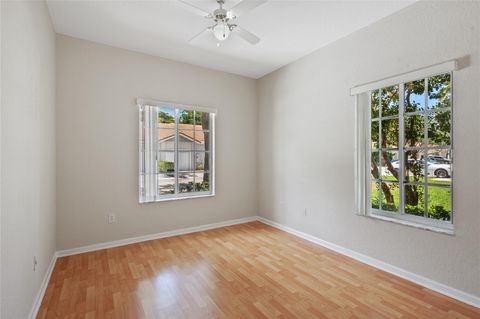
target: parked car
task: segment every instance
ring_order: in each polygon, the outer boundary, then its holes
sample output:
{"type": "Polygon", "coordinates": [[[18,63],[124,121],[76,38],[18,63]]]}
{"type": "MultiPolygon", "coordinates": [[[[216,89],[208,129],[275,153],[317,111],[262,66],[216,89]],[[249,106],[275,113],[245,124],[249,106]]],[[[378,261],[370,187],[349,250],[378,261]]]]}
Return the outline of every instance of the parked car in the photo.
{"type": "Polygon", "coordinates": [[[439,164],[447,164],[451,163],[451,160],[446,158],[442,156],[436,155],[430,155],[429,157],[428,155],[428,160],[431,161],[435,162],[439,164]]]}
{"type": "Polygon", "coordinates": [[[430,176],[434,176],[440,178],[446,178],[451,176],[451,165],[449,159],[447,162],[445,159],[439,160],[430,160],[430,158],[427,162],[427,167],[428,175],[430,176]]]}
{"type": "MultiPolygon", "coordinates": [[[[451,168],[450,161],[443,158],[440,160],[434,160],[429,157],[427,164],[427,172],[428,176],[434,176],[438,178],[447,178],[451,176],[451,168]]],[[[399,162],[400,161],[396,160],[391,162],[393,167],[398,170],[399,168],[399,162]]],[[[416,162],[419,167],[423,166],[423,160],[417,160],[416,162]]],[[[411,159],[409,161],[410,166],[414,166],[415,160],[411,159]]],[[[424,175],[423,171],[418,173],[420,175],[424,175]]]]}

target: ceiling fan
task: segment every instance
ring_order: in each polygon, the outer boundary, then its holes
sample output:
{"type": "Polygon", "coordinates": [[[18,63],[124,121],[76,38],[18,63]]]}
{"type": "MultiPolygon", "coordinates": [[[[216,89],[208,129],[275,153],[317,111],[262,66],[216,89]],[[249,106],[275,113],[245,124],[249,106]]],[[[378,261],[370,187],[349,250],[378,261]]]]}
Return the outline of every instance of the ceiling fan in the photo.
{"type": "Polygon", "coordinates": [[[218,39],[217,46],[220,46],[220,43],[228,38],[231,33],[234,33],[246,41],[253,45],[257,44],[261,40],[257,36],[234,23],[236,18],[268,1],[269,0],[244,0],[228,10],[224,8],[225,0],[216,0],[220,7],[211,13],[209,13],[193,4],[183,0],[178,0],[185,8],[194,13],[208,19],[213,20],[214,24],[210,26],[190,39],[188,43],[207,32],[212,32],[217,41],[218,39]]]}

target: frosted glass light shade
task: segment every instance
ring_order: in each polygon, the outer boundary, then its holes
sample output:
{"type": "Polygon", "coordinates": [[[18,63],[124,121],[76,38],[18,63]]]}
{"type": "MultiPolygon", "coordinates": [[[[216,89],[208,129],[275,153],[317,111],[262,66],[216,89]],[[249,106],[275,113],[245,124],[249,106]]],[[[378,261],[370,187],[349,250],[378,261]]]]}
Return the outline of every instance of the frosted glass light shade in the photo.
{"type": "Polygon", "coordinates": [[[220,41],[223,41],[227,39],[229,35],[230,31],[230,29],[228,25],[224,23],[219,23],[213,28],[213,32],[216,39],[220,41]]]}

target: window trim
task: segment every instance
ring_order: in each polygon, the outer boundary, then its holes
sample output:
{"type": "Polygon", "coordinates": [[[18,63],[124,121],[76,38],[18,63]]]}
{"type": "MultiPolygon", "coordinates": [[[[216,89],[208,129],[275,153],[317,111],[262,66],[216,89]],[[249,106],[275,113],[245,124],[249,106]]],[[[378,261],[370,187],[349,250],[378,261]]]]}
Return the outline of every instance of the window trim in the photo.
{"type": "MultiPolygon", "coordinates": [[[[452,87],[450,100],[453,101],[453,71],[458,69],[457,59],[445,62],[427,67],[354,87],[350,88],[350,94],[355,97],[355,165],[354,169],[355,175],[355,214],[380,220],[392,222],[408,226],[454,236],[454,211],[453,162],[451,166],[452,182],[450,187],[451,193],[451,204],[452,212],[450,221],[437,220],[408,214],[399,214],[384,212],[371,207],[371,176],[370,172],[371,160],[371,107],[371,91],[395,85],[401,86],[399,100],[399,133],[403,138],[405,133],[400,126],[400,116],[412,115],[416,112],[403,113],[403,108],[400,111],[400,102],[403,106],[404,83],[427,78],[437,75],[447,73],[451,74],[452,87]]],[[[454,151],[453,124],[453,102],[450,107],[442,109],[451,112],[451,141],[449,146],[429,147],[425,145],[420,149],[450,149],[452,156],[454,151]]],[[[403,160],[404,145],[401,143],[399,135],[399,160],[403,160]]],[[[429,114],[435,113],[429,111],[426,103],[426,121],[429,114]]],[[[403,173],[401,179],[398,183],[403,186],[403,173]]],[[[403,206],[403,193],[401,199],[403,206]]],[[[437,186],[432,184],[428,186],[437,186]]]]}
{"type": "MultiPolygon", "coordinates": [[[[141,107],[147,105],[162,108],[170,108],[175,110],[175,146],[173,151],[174,155],[175,169],[175,193],[160,195],[156,194],[155,199],[148,199],[142,200],[140,183],[137,183],[138,191],[138,204],[145,204],[168,201],[187,199],[211,197],[215,196],[215,167],[215,129],[217,110],[216,108],[199,106],[194,106],[186,104],[167,102],[141,98],[140,97],[136,99],[136,104],[138,108],[139,115],[143,114],[142,113],[141,107]],[[210,191],[206,191],[185,193],[179,193],[178,190],[179,185],[178,180],[178,153],[183,151],[178,149],[179,126],[178,125],[178,109],[192,111],[205,112],[210,114],[210,126],[209,130],[210,138],[210,167],[209,171],[210,177],[210,191]]],[[[142,154],[142,146],[139,142],[138,157],[139,161],[138,166],[138,179],[141,175],[140,162],[140,154],[142,154]]],[[[192,154],[196,154],[196,150],[191,150],[192,154]]],[[[155,147],[155,152],[158,153],[157,147],[155,147]]],[[[138,136],[138,140],[140,140],[140,136],[138,136]]],[[[191,173],[195,174],[195,170],[191,173]]]]}

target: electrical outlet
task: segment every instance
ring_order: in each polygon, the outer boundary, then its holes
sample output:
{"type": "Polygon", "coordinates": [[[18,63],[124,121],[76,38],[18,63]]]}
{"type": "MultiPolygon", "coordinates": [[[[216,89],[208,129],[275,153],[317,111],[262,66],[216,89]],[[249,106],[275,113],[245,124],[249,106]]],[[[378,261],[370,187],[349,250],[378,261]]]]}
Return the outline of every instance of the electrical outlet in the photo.
{"type": "Polygon", "coordinates": [[[37,260],[36,256],[33,256],[33,271],[36,271],[37,264],[37,260]]]}
{"type": "Polygon", "coordinates": [[[112,214],[108,214],[108,224],[111,224],[116,222],[116,218],[115,214],[111,213],[112,214]]]}

